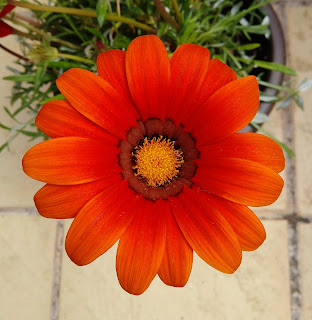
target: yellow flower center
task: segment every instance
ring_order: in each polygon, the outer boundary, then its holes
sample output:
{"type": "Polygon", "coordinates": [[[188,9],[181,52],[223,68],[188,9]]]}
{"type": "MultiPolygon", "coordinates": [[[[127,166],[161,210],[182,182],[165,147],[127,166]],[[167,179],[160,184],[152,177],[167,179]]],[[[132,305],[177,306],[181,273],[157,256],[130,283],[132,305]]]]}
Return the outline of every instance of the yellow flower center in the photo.
{"type": "Polygon", "coordinates": [[[161,137],[151,139],[145,138],[143,145],[135,148],[136,150],[133,154],[136,159],[136,164],[133,168],[135,172],[135,175],[140,176],[146,180],[148,185],[152,187],[162,186],[178,176],[180,166],[184,163],[182,151],[175,149],[173,144],[176,142],[161,137]]]}

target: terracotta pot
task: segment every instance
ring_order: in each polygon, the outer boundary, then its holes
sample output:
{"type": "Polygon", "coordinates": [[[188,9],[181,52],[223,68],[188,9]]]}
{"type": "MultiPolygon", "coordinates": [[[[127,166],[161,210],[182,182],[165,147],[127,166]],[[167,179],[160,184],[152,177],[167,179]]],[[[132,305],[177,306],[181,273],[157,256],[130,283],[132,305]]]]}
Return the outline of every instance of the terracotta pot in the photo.
{"type": "MultiPolygon", "coordinates": [[[[286,48],[284,34],[279,20],[272,6],[270,5],[264,5],[263,8],[269,16],[270,20],[270,29],[271,33],[270,46],[266,49],[269,50],[268,54],[271,58],[271,62],[273,62],[281,64],[285,64],[286,60],[286,48]]],[[[274,84],[281,85],[283,81],[283,73],[275,71],[270,71],[268,77],[267,82],[274,84]]],[[[261,102],[259,109],[260,112],[268,115],[272,110],[274,106],[274,103],[261,102]]],[[[277,90],[270,88],[266,88],[263,92],[269,95],[276,95],[277,90]]],[[[256,131],[256,129],[250,125],[247,125],[241,132],[249,132],[256,131]]]]}

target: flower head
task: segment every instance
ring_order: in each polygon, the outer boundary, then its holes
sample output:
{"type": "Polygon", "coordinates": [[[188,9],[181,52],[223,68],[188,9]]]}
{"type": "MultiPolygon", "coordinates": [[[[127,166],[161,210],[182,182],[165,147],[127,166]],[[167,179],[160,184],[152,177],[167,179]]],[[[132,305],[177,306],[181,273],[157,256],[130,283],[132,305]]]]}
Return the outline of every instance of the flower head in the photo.
{"type": "Polygon", "coordinates": [[[37,63],[39,63],[43,61],[50,61],[56,59],[58,56],[58,52],[57,48],[53,47],[50,46],[45,44],[41,44],[30,50],[29,54],[28,54],[31,60],[37,63]]]}
{"type": "Polygon", "coordinates": [[[15,7],[16,6],[8,4],[4,6],[0,12],[0,37],[4,37],[13,33],[14,31],[12,27],[6,23],[1,20],[5,15],[12,11],[15,7]]]}
{"type": "Polygon", "coordinates": [[[247,206],[269,205],[277,199],[283,187],[283,181],[278,173],[284,168],[284,155],[279,145],[267,137],[253,133],[236,133],[253,119],[259,106],[259,91],[256,78],[252,76],[238,79],[233,71],[217,59],[211,59],[208,49],[192,44],[184,44],[178,47],[170,59],[161,40],[155,36],[141,36],[132,41],[127,51],[113,50],[99,54],[97,62],[99,75],[80,69],[70,69],[58,78],[57,85],[67,101],[50,101],[43,106],[36,119],[36,125],[52,139],[35,146],[26,153],[23,160],[24,171],[33,178],[48,183],[35,194],[35,203],[41,215],[51,218],[75,218],[66,237],[65,248],[70,258],[78,265],[90,264],[119,240],[116,264],[118,279],[124,289],[133,294],[140,294],[145,291],[157,273],[164,283],[173,286],[185,286],[192,268],[193,250],[211,266],[225,273],[233,273],[241,264],[242,252],[254,250],[265,240],[265,231],[260,221],[247,206]]]}

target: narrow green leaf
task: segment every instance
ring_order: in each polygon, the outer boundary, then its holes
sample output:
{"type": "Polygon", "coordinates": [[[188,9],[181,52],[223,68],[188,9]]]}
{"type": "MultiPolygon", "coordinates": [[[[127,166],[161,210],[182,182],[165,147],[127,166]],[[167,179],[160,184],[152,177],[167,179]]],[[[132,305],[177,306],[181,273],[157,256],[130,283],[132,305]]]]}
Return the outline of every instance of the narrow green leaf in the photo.
{"type": "Polygon", "coordinates": [[[277,107],[276,110],[283,109],[289,106],[290,106],[291,102],[292,102],[293,96],[288,96],[287,98],[283,99],[277,107]]]}
{"type": "Polygon", "coordinates": [[[254,63],[259,67],[271,70],[279,71],[280,72],[294,76],[298,75],[297,74],[293,69],[288,67],[284,65],[278,64],[273,62],[269,62],[258,60],[254,60],[254,63]]]}
{"type": "Polygon", "coordinates": [[[0,128],[4,129],[5,130],[10,130],[10,128],[6,126],[1,123],[0,124],[0,128]]]}
{"type": "Polygon", "coordinates": [[[36,72],[35,76],[34,89],[34,90],[36,93],[39,87],[41,82],[42,82],[42,78],[44,75],[44,68],[43,66],[39,66],[36,72]]]}
{"type": "Polygon", "coordinates": [[[74,63],[66,61],[60,60],[62,61],[51,61],[48,63],[48,67],[51,68],[63,69],[78,68],[86,68],[82,65],[77,63],[74,63]]]}
{"type": "Polygon", "coordinates": [[[237,57],[237,60],[247,63],[253,62],[252,63],[261,68],[278,71],[283,73],[295,76],[297,75],[295,71],[291,68],[288,67],[284,65],[278,64],[273,62],[269,62],[260,60],[251,60],[239,57],[237,57]]]}
{"type": "Polygon", "coordinates": [[[0,153],[6,148],[10,149],[9,148],[8,143],[6,142],[0,146],[0,153]]]}
{"type": "Polygon", "coordinates": [[[104,42],[105,42],[105,39],[100,31],[94,28],[93,28],[86,26],[85,29],[87,30],[95,36],[100,39],[104,42]]]}
{"type": "Polygon", "coordinates": [[[269,121],[269,117],[265,114],[260,112],[257,112],[257,113],[253,120],[252,121],[253,123],[260,124],[264,123],[268,121],[269,121]]]}
{"type": "Polygon", "coordinates": [[[71,16],[66,14],[61,15],[64,17],[64,18],[68,23],[71,27],[72,29],[75,33],[81,40],[81,41],[85,41],[84,37],[83,36],[77,28],[75,24],[72,20],[71,16]]]}
{"type": "Polygon", "coordinates": [[[303,110],[304,108],[304,102],[302,97],[298,95],[296,96],[294,96],[295,103],[296,103],[299,108],[303,110]]]}
{"type": "Polygon", "coordinates": [[[249,50],[253,50],[261,46],[259,45],[261,44],[255,43],[251,43],[249,44],[242,45],[238,47],[237,46],[237,50],[243,50],[247,51],[249,50]]]}
{"type": "Polygon", "coordinates": [[[105,19],[107,11],[107,0],[98,0],[97,3],[96,7],[97,19],[100,26],[101,27],[103,26],[105,19]]]}
{"type": "Polygon", "coordinates": [[[40,101],[40,104],[45,104],[47,102],[57,100],[66,100],[64,96],[61,94],[59,94],[55,96],[51,98],[50,98],[40,101]]]}
{"type": "Polygon", "coordinates": [[[309,79],[309,80],[305,78],[298,86],[297,89],[301,92],[308,90],[311,86],[312,88],[312,79],[309,79]]]}
{"type": "Polygon", "coordinates": [[[16,130],[23,134],[30,137],[35,138],[40,137],[38,136],[42,136],[42,134],[41,133],[25,130],[16,130]]]}
{"type": "Polygon", "coordinates": [[[260,101],[265,102],[277,102],[279,99],[279,97],[268,95],[264,94],[260,94],[260,101]]]}
{"type": "MultiPolygon", "coordinates": [[[[25,75],[7,76],[2,79],[16,82],[23,82],[34,83],[36,79],[36,75],[30,74],[25,74],[25,75]]],[[[41,80],[43,81],[41,82],[46,82],[54,79],[53,75],[49,74],[44,74],[44,75],[41,80]]]]}

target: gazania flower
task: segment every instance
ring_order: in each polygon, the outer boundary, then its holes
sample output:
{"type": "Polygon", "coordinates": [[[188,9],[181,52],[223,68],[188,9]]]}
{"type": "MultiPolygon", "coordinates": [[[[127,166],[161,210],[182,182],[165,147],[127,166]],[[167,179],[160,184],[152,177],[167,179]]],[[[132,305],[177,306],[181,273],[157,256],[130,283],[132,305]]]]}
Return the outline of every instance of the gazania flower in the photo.
{"type": "Polygon", "coordinates": [[[36,119],[37,126],[52,138],[31,148],[25,155],[23,161],[24,171],[33,178],[47,183],[34,197],[39,213],[48,218],[75,218],[66,237],[65,248],[71,260],[78,265],[86,265],[98,258],[119,240],[116,264],[117,273],[120,284],[129,293],[142,294],[157,274],[165,284],[178,287],[186,285],[192,268],[193,250],[211,266],[225,273],[233,273],[241,263],[242,251],[255,250],[265,240],[265,231],[260,221],[248,207],[269,205],[277,199],[283,187],[283,181],[278,173],[284,168],[284,158],[281,148],[270,138],[254,133],[236,133],[250,122],[256,114],[259,103],[259,90],[255,76],[238,79],[233,71],[217,59],[211,59],[208,49],[192,44],[184,44],[178,47],[170,59],[162,42],[155,36],[141,36],[132,41],[127,51],[113,50],[100,54],[97,61],[99,75],[80,69],[70,69],[58,78],[57,85],[67,101],[50,101],[43,106],[36,119]]]}
{"type": "Polygon", "coordinates": [[[14,31],[12,27],[3,21],[1,19],[7,14],[12,11],[15,7],[14,5],[10,5],[8,4],[4,6],[0,13],[0,37],[4,37],[13,33],[14,31]]]}

